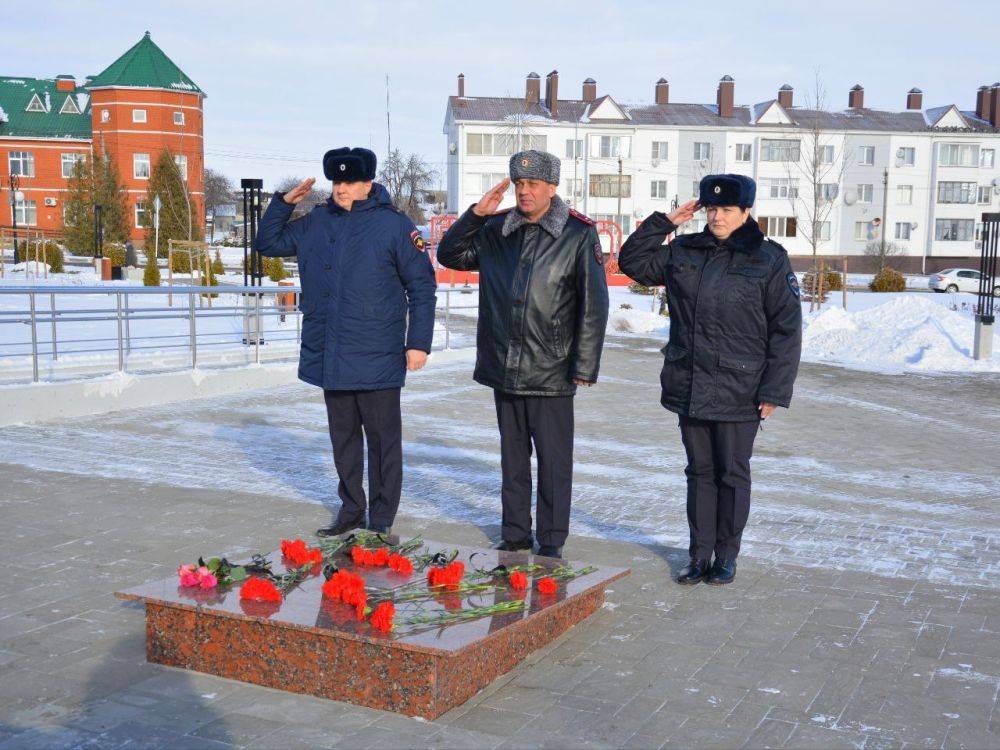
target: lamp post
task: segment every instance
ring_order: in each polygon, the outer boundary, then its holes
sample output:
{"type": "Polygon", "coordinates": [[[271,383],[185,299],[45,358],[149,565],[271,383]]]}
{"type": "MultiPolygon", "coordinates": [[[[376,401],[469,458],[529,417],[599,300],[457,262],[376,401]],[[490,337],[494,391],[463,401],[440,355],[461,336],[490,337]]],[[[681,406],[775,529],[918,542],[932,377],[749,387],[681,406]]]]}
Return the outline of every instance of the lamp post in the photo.
{"type": "Polygon", "coordinates": [[[17,221],[16,204],[19,199],[23,200],[23,194],[19,194],[19,177],[15,174],[10,174],[9,179],[9,184],[10,190],[9,195],[9,199],[12,215],[13,241],[13,260],[15,265],[20,262],[17,235],[17,221]]]}
{"type": "Polygon", "coordinates": [[[94,204],[94,231],[95,253],[95,258],[99,259],[103,257],[103,206],[94,204]]]}

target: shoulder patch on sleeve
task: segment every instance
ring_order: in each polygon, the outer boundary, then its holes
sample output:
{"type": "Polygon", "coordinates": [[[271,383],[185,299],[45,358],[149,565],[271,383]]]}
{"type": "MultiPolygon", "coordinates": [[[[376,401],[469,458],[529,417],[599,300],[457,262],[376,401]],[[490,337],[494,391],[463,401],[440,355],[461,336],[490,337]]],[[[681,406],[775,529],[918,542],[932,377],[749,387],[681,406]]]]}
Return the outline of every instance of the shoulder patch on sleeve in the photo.
{"type": "Polygon", "coordinates": [[[414,229],[409,235],[414,247],[421,252],[426,252],[426,244],[424,239],[418,230],[414,229]]]}
{"type": "Polygon", "coordinates": [[[800,288],[796,276],[793,272],[789,272],[786,277],[786,280],[789,288],[793,295],[798,299],[800,298],[800,288]]]}
{"type": "Polygon", "coordinates": [[[603,265],[603,249],[599,239],[596,239],[594,246],[594,254],[598,265],[603,265]]]}
{"type": "Polygon", "coordinates": [[[574,217],[580,220],[589,225],[593,226],[597,223],[594,220],[587,216],[572,208],[569,209],[569,214],[574,217]]]}

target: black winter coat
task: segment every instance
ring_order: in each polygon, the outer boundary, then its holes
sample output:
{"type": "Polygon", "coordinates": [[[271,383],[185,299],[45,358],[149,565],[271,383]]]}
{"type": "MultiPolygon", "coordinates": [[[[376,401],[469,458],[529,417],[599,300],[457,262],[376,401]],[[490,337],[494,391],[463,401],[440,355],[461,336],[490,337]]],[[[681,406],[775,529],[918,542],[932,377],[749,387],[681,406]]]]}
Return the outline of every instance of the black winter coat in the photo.
{"type": "Polygon", "coordinates": [[[664,246],[665,237],[677,228],[663,213],[655,212],[624,242],[619,259],[620,270],[642,285],[667,285],[670,320],[669,343],[663,348],[665,359],[661,374],[661,404],[670,411],[699,419],[723,421],[749,421],[759,419],[758,403],[765,402],[788,408],[800,358],[802,321],[799,290],[785,249],[765,237],[752,217],[726,240],[720,243],[707,229],[700,233],[679,236],[664,246]]]}
{"type": "Polygon", "coordinates": [[[596,383],[608,314],[608,290],[599,242],[592,220],[572,211],[556,196],[551,207],[538,223],[529,223],[515,210],[481,218],[469,208],[442,238],[436,259],[448,269],[480,271],[477,352],[474,380],[510,395],[569,396],[577,392],[573,379],[596,383]]]}

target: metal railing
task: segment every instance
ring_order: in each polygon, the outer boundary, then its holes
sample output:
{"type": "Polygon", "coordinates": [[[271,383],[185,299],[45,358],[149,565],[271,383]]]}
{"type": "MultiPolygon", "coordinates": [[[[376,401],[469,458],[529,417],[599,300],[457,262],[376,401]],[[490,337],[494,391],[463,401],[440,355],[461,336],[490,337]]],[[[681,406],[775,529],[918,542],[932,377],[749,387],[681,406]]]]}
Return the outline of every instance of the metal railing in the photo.
{"type": "MultiPolygon", "coordinates": [[[[171,288],[122,285],[68,286],[39,284],[31,286],[0,286],[0,383],[34,382],[106,375],[114,372],[135,374],[297,360],[301,339],[301,314],[297,304],[301,289],[297,286],[175,286],[171,288]],[[208,307],[207,294],[215,298],[208,307]],[[168,294],[176,298],[168,305],[168,294]]],[[[462,310],[475,311],[476,305],[452,305],[451,296],[470,292],[469,288],[438,289],[438,329],[435,333],[436,345],[443,332],[443,349],[451,348],[456,333],[465,338],[459,345],[471,345],[469,320],[461,321],[462,310]]]]}

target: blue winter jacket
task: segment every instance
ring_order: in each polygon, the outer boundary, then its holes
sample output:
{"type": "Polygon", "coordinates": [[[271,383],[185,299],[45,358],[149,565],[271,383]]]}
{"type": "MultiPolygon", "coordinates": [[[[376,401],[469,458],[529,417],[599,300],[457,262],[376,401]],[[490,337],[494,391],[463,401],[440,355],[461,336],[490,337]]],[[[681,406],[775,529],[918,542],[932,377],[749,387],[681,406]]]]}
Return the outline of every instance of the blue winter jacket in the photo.
{"type": "Polygon", "coordinates": [[[436,301],[436,282],[433,268],[412,222],[394,207],[385,188],[375,183],[368,199],[355,202],[348,212],[329,199],[300,219],[288,221],[295,207],[284,202],[282,193],[275,193],[260,222],[254,248],[265,256],[297,256],[302,292],[300,303],[303,319],[299,379],[327,390],[380,390],[404,386],[407,349],[431,351],[436,301]]]}

